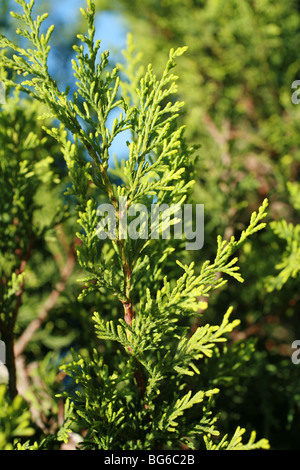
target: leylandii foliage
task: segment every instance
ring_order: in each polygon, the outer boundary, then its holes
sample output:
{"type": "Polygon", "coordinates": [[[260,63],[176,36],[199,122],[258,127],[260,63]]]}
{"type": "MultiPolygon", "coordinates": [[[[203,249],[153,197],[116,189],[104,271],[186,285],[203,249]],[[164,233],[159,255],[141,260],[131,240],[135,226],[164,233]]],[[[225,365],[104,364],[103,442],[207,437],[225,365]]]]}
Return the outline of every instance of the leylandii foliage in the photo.
{"type": "MultiPolygon", "coordinates": [[[[87,275],[82,281],[85,285],[78,300],[100,293],[106,304],[111,302],[111,316],[104,315],[100,308],[93,313],[95,332],[100,341],[100,347],[82,354],[74,354],[72,362],[64,366],[64,370],[76,383],[75,391],[65,390],[67,420],[58,437],[67,440],[72,429],[83,433],[80,449],[146,449],[167,448],[248,449],[269,447],[265,439],[256,441],[254,432],[246,443],[242,442],[243,428],[238,427],[233,437],[223,436],[217,425],[217,412],[214,408],[214,397],[221,391],[217,388],[201,388],[201,369],[207,366],[207,359],[222,353],[222,345],[240,321],[231,319],[232,307],[225,308],[222,323],[211,326],[204,318],[210,294],[225,284],[228,277],[243,283],[235,254],[246,239],[263,228],[267,200],[252,216],[248,226],[236,240],[233,236],[228,243],[218,236],[215,258],[199,266],[186,262],[185,240],[122,237],[120,231],[120,220],[124,215],[120,210],[120,198],[125,198],[128,215],[132,207],[142,204],[148,209],[149,218],[153,203],[179,207],[189,200],[193,182],[193,149],[186,145],[183,127],[178,127],[177,119],[184,103],[174,101],[177,77],[173,73],[176,59],[185,52],[185,47],[171,50],[162,77],[156,76],[150,64],[145,72],[139,66],[133,45],[130,40],[124,65],[111,69],[107,52],[100,52],[100,40],[95,41],[95,5],[89,0],[86,9],[80,9],[88,25],[88,36],[78,35],[81,45],[73,45],[77,56],[72,62],[76,82],[62,92],[48,70],[49,42],[54,26],[41,33],[46,14],[33,19],[34,1],[16,0],[24,12],[11,14],[22,23],[17,33],[31,42],[29,48],[24,48],[1,36],[0,45],[7,51],[1,57],[1,64],[9,73],[9,78],[2,77],[6,87],[14,86],[48,107],[47,119],[52,118],[60,123],[59,127],[45,127],[45,131],[59,143],[67,165],[72,186],[67,193],[76,199],[79,229],[78,261],[87,275]],[[99,223],[97,208],[102,203],[111,204],[117,216],[116,237],[112,239],[98,236],[97,228],[99,223]],[[111,147],[116,137],[124,131],[131,131],[126,158],[116,159],[115,166],[111,168],[111,147]],[[21,76],[21,81],[13,79],[13,71],[21,76]]],[[[160,228],[174,225],[172,217],[161,222],[160,228]]]]}
{"type": "MultiPolygon", "coordinates": [[[[292,278],[297,278],[300,270],[300,223],[294,225],[292,222],[288,222],[284,219],[270,222],[271,228],[278,237],[285,242],[284,251],[279,263],[275,267],[280,273],[276,276],[269,276],[266,281],[266,286],[269,291],[273,291],[275,289],[281,289],[288,280],[292,278]]],[[[300,208],[300,186],[298,182],[288,182],[287,185],[291,200],[291,204],[298,216],[300,208]]]]}

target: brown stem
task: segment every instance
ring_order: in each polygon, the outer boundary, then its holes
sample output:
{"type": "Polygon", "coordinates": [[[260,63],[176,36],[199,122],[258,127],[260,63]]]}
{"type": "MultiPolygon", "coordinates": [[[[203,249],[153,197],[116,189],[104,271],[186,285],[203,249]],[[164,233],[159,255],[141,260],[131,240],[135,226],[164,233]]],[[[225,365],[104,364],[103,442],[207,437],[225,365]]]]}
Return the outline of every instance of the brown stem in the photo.
{"type": "Polygon", "coordinates": [[[132,326],[132,322],[134,318],[134,314],[130,300],[129,299],[126,301],[121,302],[123,303],[124,311],[125,311],[124,318],[125,322],[130,326],[132,326]]]}
{"type": "Polygon", "coordinates": [[[9,381],[8,385],[9,395],[12,401],[18,393],[17,388],[16,369],[14,351],[14,336],[13,331],[7,331],[3,333],[3,340],[5,344],[6,350],[6,365],[9,375],[9,381]]]}
{"type": "MultiPolygon", "coordinates": [[[[123,260],[124,264],[123,268],[125,279],[125,291],[126,301],[122,301],[124,309],[125,314],[124,315],[124,319],[126,323],[130,326],[132,326],[132,322],[135,316],[134,312],[129,296],[131,284],[130,283],[131,275],[131,271],[128,265],[127,261],[125,257],[125,252],[123,249],[123,260]]],[[[136,360],[136,370],[134,374],[135,379],[142,398],[144,398],[145,393],[146,389],[146,384],[139,366],[137,359],[136,360]]],[[[129,346],[128,350],[132,355],[132,350],[129,346]]],[[[148,409],[148,405],[144,404],[145,409],[148,409]]]]}
{"type": "MultiPolygon", "coordinates": [[[[138,388],[139,388],[142,397],[143,399],[145,394],[146,388],[146,384],[141,371],[139,365],[138,361],[136,359],[136,370],[134,376],[136,380],[138,388]]],[[[150,407],[144,403],[144,408],[147,409],[150,407]]]]}

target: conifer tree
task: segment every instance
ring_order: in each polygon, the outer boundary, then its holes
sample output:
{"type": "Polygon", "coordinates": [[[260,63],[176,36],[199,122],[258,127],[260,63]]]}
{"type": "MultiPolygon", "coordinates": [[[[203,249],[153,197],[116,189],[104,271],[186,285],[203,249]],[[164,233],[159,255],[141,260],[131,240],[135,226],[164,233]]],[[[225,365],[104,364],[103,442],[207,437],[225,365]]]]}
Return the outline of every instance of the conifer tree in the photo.
{"type": "MultiPolygon", "coordinates": [[[[175,209],[188,203],[192,191],[195,149],[190,147],[185,140],[185,128],[177,123],[184,103],[175,100],[177,77],[172,73],[178,59],[186,50],[185,46],[170,50],[163,73],[159,78],[150,64],[145,71],[139,67],[132,42],[125,54],[127,62],[119,67],[110,68],[108,51],[100,52],[100,40],[95,40],[95,6],[91,0],[87,0],[87,8],[81,11],[87,23],[87,35],[79,34],[81,45],[73,45],[77,56],[72,62],[76,85],[62,91],[48,70],[49,42],[55,27],[41,33],[47,14],[33,18],[34,1],[16,0],[24,12],[12,14],[21,24],[16,33],[30,42],[28,49],[0,35],[0,46],[11,52],[2,54],[0,63],[8,73],[16,72],[21,78],[16,80],[10,75],[2,77],[6,87],[14,87],[47,107],[47,113],[39,117],[53,120],[53,126],[44,126],[44,131],[60,145],[72,184],[67,195],[75,200],[78,217],[77,259],[86,276],[80,281],[85,285],[78,299],[79,304],[88,296],[100,297],[110,308],[93,312],[94,333],[99,341],[98,346],[82,353],[74,351],[72,361],[62,368],[74,380],[74,390],[67,389],[61,394],[65,399],[66,421],[56,438],[68,441],[68,434],[74,429],[84,432],[79,448],[86,449],[221,449],[245,449],[268,448],[268,442],[263,438],[256,441],[255,431],[243,442],[244,428],[239,425],[232,436],[226,436],[218,426],[218,412],[214,408],[215,396],[221,392],[218,386],[200,388],[201,378],[210,359],[222,356],[222,346],[239,323],[239,319],[232,319],[232,306],[225,307],[220,324],[211,325],[206,319],[210,295],[229,281],[244,282],[239,270],[237,253],[246,240],[265,227],[267,200],[252,214],[248,225],[236,239],[233,235],[228,241],[218,236],[213,260],[202,260],[201,265],[185,262],[186,239],[177,239],[172,230],[178,221],[174,216],[162,220],[155,229],[172,231],[170,238],[154,237],[152,229],[143,237],[144,226],[151,227],[150,214],[154,204],[169,206],[168,216],[176,215],[175,209]],[[111,146],[117,136],[128,129],[132,138],[127,142],[128,158],[120,161],[111,169],[111,146]],[[116,230],[113,237],[107,237],[99,223],[99,208],[101,204],[111,207],[116,215],[116,230]],[[147,209],[134,236],[124,236],[122,222],[125,216],[130,221],[142,207],[147,209]],[[121,113],[109,126],[109,118],[116,109],[121,113]]],[[[36,444],[35,448],[46,446],[45,441],[36,444]]],[[[219,373],[222,382],[221,367],[219,373]]]]}
{"type": "MultiPolygon", "coordinates": [[[[234,337],[256,345],[245,373],[241,373],[222,395],[219,405],[229,430],[244,419],[270,438],[275,447],[298,448],[299,425],[296,418],[300,408],[300,403],[295,392],[299,386],[297,368],[291,361],[291,343],[299,338],[300,331],[298,317],[299,305],[298,236],[299,214],[287,188],[299,181],[299,100],[295,86],[299,77],[298,49],[300,25],[298,1],[275,3],[270,0],[259,2],[248,0],[212,0],[188,2],[183,0],[152,2],[94,0],[100,12],[109,9],[122,18],[126,27],[134,34],[145,63],[151,62],[156,70],[162,70],[168,49],[184,43],[190,49],[180,60],[178,96],[186,102],[186,111],[179,119],[186,127],[187,143],[201,143],[195,178],[194,197],[196,201],[205,201],[205,253],[208,258],[213,257],[216,232],[228,239],[237,230],[244,230],[250,214],[266,196],[270,202],[268,212],[271,223],[261,236],[248,239],[238,256],[249,288],[241,290],[238,283],[230,283],[225,290],[210,298],[210,319],[218,321],[224,300],[237,305],[242,313],[239,333],[234,337]]],[[[201,261],[201,251],[192,253],[191,260],[201,261]]]]}

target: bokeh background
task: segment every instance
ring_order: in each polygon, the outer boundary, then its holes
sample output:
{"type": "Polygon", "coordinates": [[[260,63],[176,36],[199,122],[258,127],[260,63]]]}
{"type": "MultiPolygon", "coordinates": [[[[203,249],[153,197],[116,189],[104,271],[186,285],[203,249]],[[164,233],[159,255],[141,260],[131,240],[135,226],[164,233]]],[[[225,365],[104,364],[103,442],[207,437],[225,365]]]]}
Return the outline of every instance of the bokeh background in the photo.
{"type": "MultiPolygon", "coordinates": [[[[248,241],[239,254],[241,272],[245,280],[244,285],[232,282],[211,297],[205,321],[220,321],[224,305],[234,305],[234,315],[243,322],[231,338],[232,349],[236,348],[236,359],[220,383],[212,362],[208,376],[202,378],[211,386],[215,383],[222,387],[218,404],[224,430],[230,432],[239,425],[257,430],[258,436],[268,438],[273,449],[300,449],[300,366],[292,362],[292,342],[300,338],[300,296],[299,291],[300,245],[299,213],[300,207],[299,175],[300,165],[300,106],[292,102],[292,82],[300,78],[300,2],[292,0],[277,3],[270,0],[131,0],[95,1],[97,11],[96,36],[102,40],[102,50],[110,49],[111,67],[123,60],[122,51],[126,46],[129,32],[145,67],[151,62],[159,75],[172,47],[188,46],[188,50],[178,62],[178,98],[186,103],[180,121],[185,124],[188,142],[197,148],[193,202],[205,204],[205,242],[202,250],[186,254],[189,260],[193,259],[198,265],[215,255],[217,234],[229,239],[233,235],[237,236],[247,225],[252,211],[257,209],[265,197],[269,199],[268,226],[262,233],[248,241]],[[244,358],[240,364],[241,344],[244,358]]],[[[16,331],[18,340],[36,318],[42,319],[25,344],[17,340],[20,382],[45,430],[54,430],[61,407],[53,397],[62,384],[53,365],[70,352],[70,348],[83,349],[92,342],[90,312],[100,304],[102,310],[110,311],[111,305],[103,305],[101,298],[88,298],[78,306],[77,297],[80,291],[79,272],[75,259],[69,271],[62,272],[62,268],[73,256],[71,252],[76,223],[69,206],[70,214],[63,222],[65,231],[60,230],[57,243],[57,223],[40,243],[29,263],[27,287],[19,313],[16,331]],[[56,299],[52,291],[64,275],[64,290],[56,299]]],[[[75,54],[72,47],[77,34],[85,29],[78,7],[86,7],[83,0],[48,1],[36,0],[36,12],[49,11],[47,23],[56,25],[49,62],[49,70],[63,89],[72,79],[71,59],[75,54]]],[[[55,218],[56,202],[68,184],[65,167],[58,148],[52,143],[48,150],[54,160],[55,172],[59,174],[59,181],[56,185],[38,193],[40,207],[35,216],[42,225],[55,218]]],[[[15,37],[15,22],[10,18],[9,11],[16,8],[12,0],[0,0],[0,32],[15,37]]],[[[120,135],[113,148],[117,159],[126,158],[126,135],[120,135]]],[[[27,113],[24,119],[24,133],[40,110],[27,103],[27,113]]],[[[8,245],[3,242],[1,247],[3,256],[8,245]]],[[[8,122],[14,118],[7,113],[8,122]]]]}

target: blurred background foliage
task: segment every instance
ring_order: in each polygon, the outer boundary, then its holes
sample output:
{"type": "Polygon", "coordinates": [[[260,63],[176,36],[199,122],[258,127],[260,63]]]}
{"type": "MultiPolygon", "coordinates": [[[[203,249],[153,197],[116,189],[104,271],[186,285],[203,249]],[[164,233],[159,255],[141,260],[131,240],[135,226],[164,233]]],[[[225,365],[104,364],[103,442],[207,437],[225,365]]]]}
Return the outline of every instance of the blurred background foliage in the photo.
{"type": "MultiPolygon", "coordinates": [[[[273,449],[299,449],[300,415],[300,389],[299,366],[291,363],[292,342],[300,337],[299,298],[300,235],[299,231],[300,107],[291,102],[292,82],[300,77],[300,1],[273,2],[269,0],[146,0],[142,2],[135,0],[95,0],[99,20],[98,37],[111,49],[113,61],[120,61],[126,33],[131,31],[137,50],[142,52],[142,62],[145,66],[150,62],[160,72],[171,47],[188,46],[188,52],[181,58],[176,71],[179,77],[178,93],[185,106],[181,119],[186,126],[186,136],[190,144],[198,146],[193,201],[205,204],[205,240],[203,249],[197,252],[186,252],[187,260],[193,258],[198,265],[215,255],[217,235],[238,235],[245,227],[252,211],[256,210],[266,196],[269,200],[269,225],[263,234],[248,241],[239,254],[241,271],[245,281],[243,287],[232,282],[211,297],[204,321],[220,321],[224,304],[233,305],[235,314],[243,323],[232,335],[231,342],[222,360],[216,355],[199,378],[199,386],[217,384],[222,392],[216,400],[220,410],[223,429],[230,433],[239,425],[257,430],[259,436],[268,438],[273,449]]],[[[80,291],[79,272],[74,253],[74,237],[77,227],[72,211],[72,201],[63,195],[69,180],[58,148],[48,139],[41,150],[30,156],[38,162],[48,155],[52,156],[51,170],[55,176],[39,186],[33,196],[39,203],[31,216],[40,228],[35,234],[36,244],[26,272],[26,283],[16,325],[18,369],[20,388],[28,402],[36,424],[44,432],[55,433],[61,418],[61,408],[54,394],[69,383],[58,371],[58,364],[68,356],[72,346],[81,351],[97,342],[91,334],[91,312],[100,309],[102,313],[117,314],[117,306],[113,297],[110,304],[104,304],[100,291],[96,298],[87,295],[79,304],[77,297],[80,291]],[[26,343],[20,341],[28,326],[30,335],[26,343]]],[[[65,1],[60,12],[56,2],[39,0],[36,9],[50,12],[49,22],[56,24],[51,63],[58,81],[65,84],[70,76],[70,63],[75,32],[83,29],[78,9],[85,1],[65,1]]],[[[12,104],[8,100],[1,114],[1,126],[6,113],[8,125],[26,131],[26,124],[38,135],[42,135],[41,125],[36,120],[32,103],[25,100],[12,104]]],[[[11,0],[1,0],[0,31],[14,35],[8,11],[14,8],[11,0]]],[[[121,143],[116,149],[118,159],[123,157],[121,143]]],[[[110,358],[110,345],[102,353],[110,358]]],[[[6,254],[7,246],[2,245],[2,254],[6,254]]],[[[15,253],[16,246],[11,246],[8,251],[15,253]]],[[[1,191],[1,214],[4,196],[1,191]]],[[[4,266],[0,278],[5,278],[4,266]]]]}

